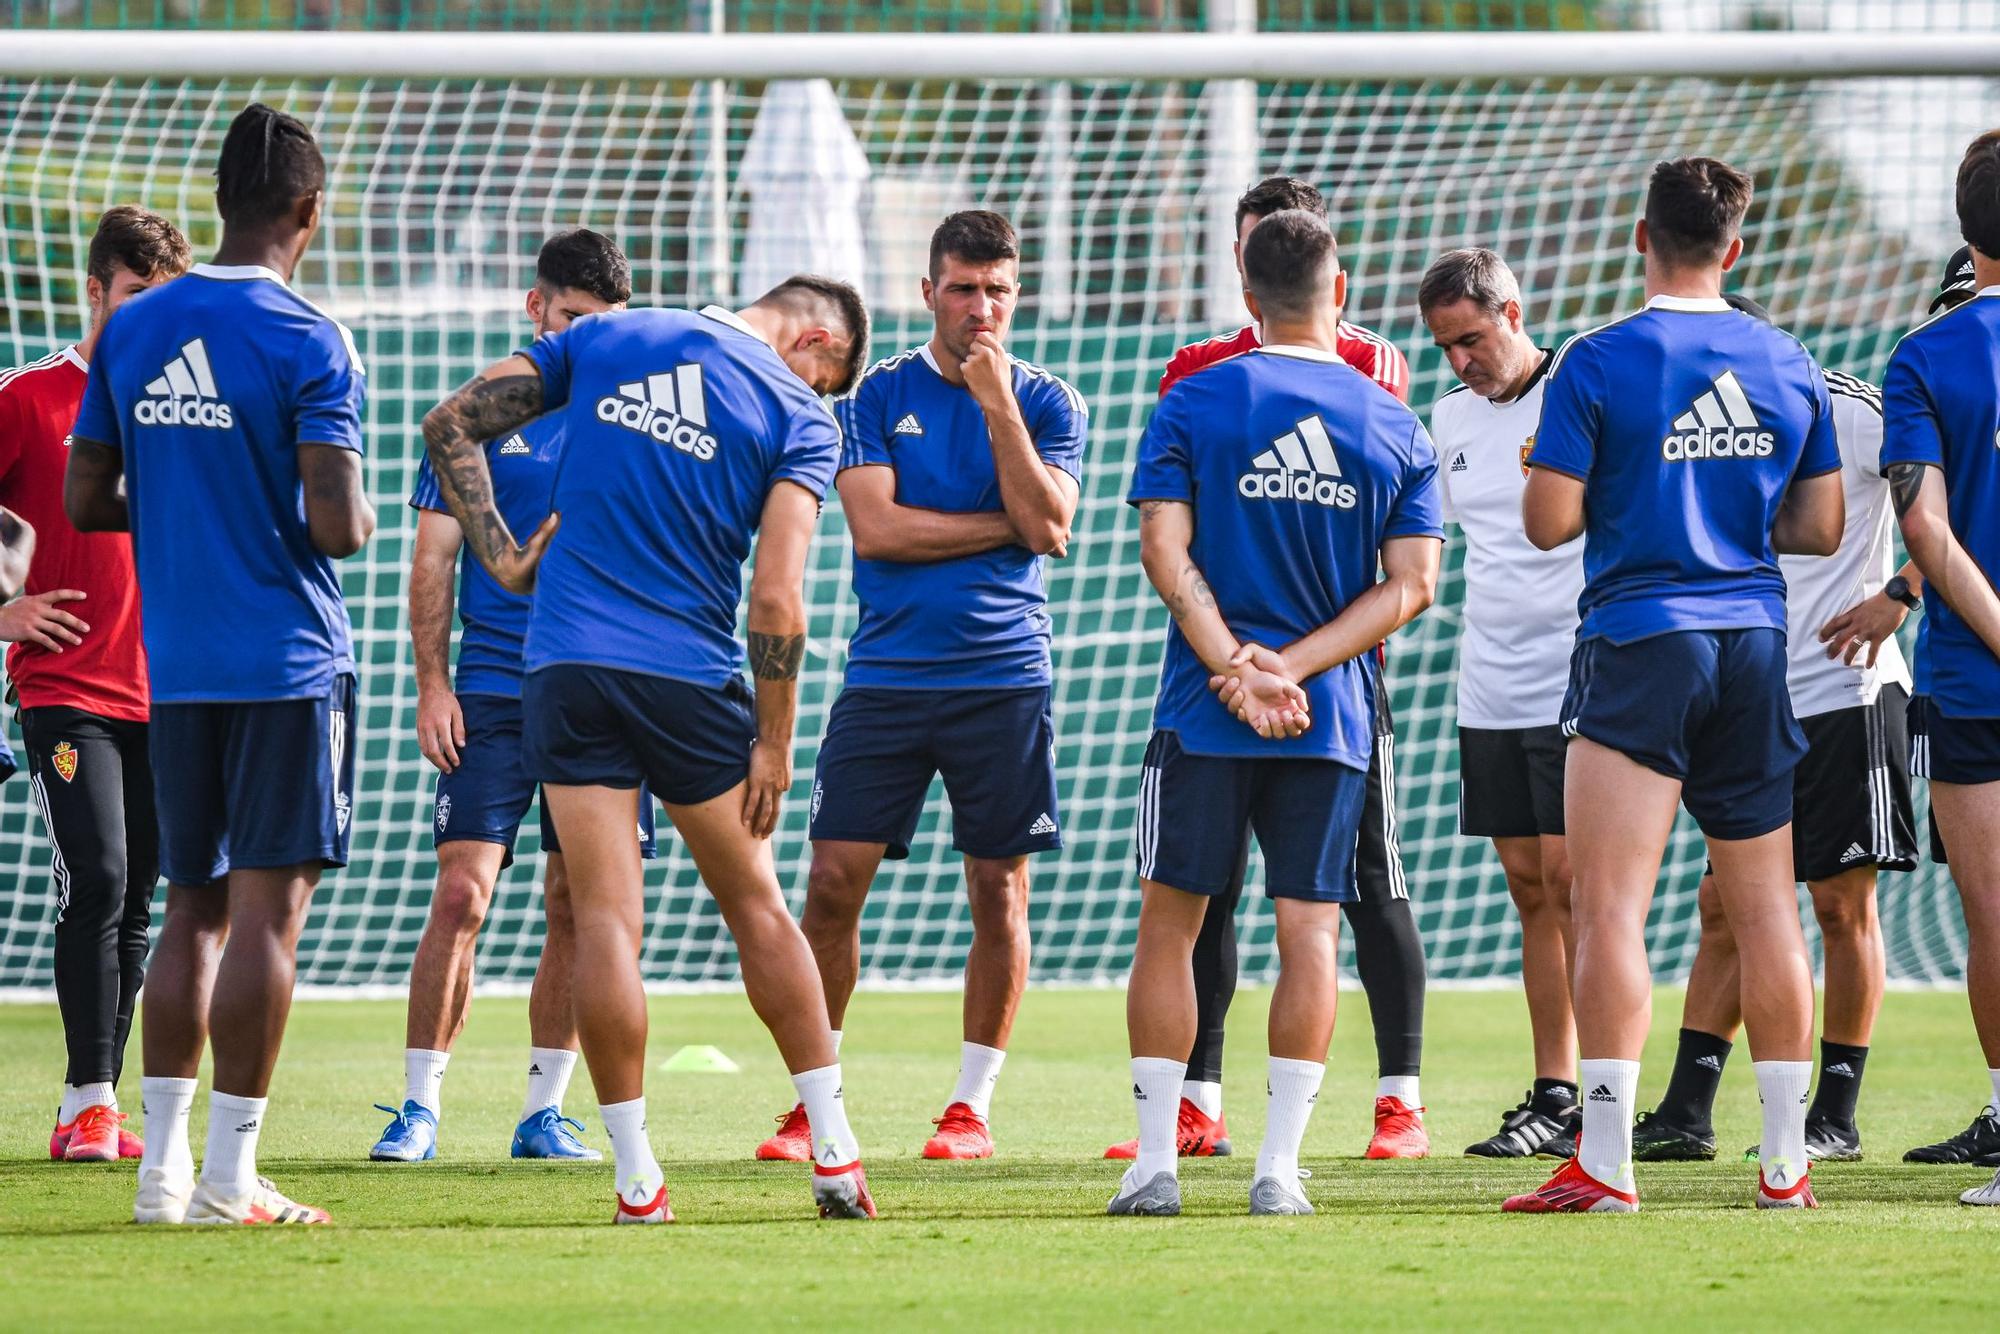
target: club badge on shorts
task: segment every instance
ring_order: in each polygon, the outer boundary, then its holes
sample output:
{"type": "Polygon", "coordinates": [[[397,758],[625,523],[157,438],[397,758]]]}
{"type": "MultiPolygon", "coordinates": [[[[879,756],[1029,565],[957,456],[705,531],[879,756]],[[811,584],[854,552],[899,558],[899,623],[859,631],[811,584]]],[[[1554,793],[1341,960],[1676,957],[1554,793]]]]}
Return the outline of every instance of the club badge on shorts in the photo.
{"type": "Polygon", "coordinates": [[[50,757],[52,766],[65,783],[72,781],[77,770],[80,755],[68,741],[60,741],[55,744],[50,757]]]}

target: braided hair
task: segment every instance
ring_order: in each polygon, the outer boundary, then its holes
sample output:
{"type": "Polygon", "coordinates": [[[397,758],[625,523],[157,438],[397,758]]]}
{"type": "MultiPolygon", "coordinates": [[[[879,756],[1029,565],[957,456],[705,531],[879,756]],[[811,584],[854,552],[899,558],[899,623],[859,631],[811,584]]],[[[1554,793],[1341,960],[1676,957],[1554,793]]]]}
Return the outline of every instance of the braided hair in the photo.
{"type": "Polygon", "coordinates": [[[217,207],[225,223],[257,227],[281,217],[299,197],[322,190],[325,184],[325,162],[309,128],[301,121],[261,103],[252,103],[237,116],[229,127],[215,172],[217,207]]]}

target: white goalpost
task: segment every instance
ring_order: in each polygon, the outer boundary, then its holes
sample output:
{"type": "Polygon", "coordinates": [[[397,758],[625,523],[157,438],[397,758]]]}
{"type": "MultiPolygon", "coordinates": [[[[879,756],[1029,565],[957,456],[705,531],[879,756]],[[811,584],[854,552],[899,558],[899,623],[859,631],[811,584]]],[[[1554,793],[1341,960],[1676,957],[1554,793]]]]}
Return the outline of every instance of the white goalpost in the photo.
{"type": "MultiPolygon", "coordinates": [[[[1834,368],[1876,379],[1897,337],[1918,320],[1952,247],[1951,170],[1969,137],[2000,122],[2000,33],[1275,34],[1245,31],[1248,7],[1218,3],[1216,32],[1084,35],[6,32],[0,56],[0,366],[41,356],[81,333],[83,247],[106,206],[139,202],[176,218],[201,250],[215,241],[211,171],[230,117],[259,98],[312,124],[331,166],[326,221],[298,283],[353,328],[369,371],[368,476],[383,522],[366,554],[343,563],[363,681],[353,865],[324,881],[301,951],[302,982],[354,991],[401,982],[429,903],[432,770],[416,753],[404,596],[419,418],[445,391],[527,336],[519,305],[544,236],[580,224],[612,234],[633,260],[636,303],[681,305],[752,296],[766,274],[788,267],[828,270],[864,285],[883,356],[929,335],[916,286],[930,229],[945,211],[977,205],[1008,213],[1023,234],[1025,297],[1012,349],[1070,380],[1090,402],[1092,431],[1075,543],[1050,572],[1066,848],[1035,865],[1035,977],[1085,985],[1123,976],[1137,913],[1130,838],[1165,616],[1143,579],[1123,489],[1165,358],[1176,346],[1244,323],[1227,242],[1235,194],[1266,173],[1301,175],[1327,193],[1354,292],[1349,315],[1404,350],[1420,415],[1452,383],[1416,316],[1415,286],[1430,258],[1458,244],[1491,245],[1521,274],[1533,329],[1545,346],[1638,304],[1641,271],[1628,237],[1647,169],[1660,157],[1699,152],[1731,159],[1758,181],[1738,283],[1834,368]]],[[[1437,981],[1500,982],[1517,968],[1519,934],[1491,848],[1456,832],[1457,763],[1452,704],[1461,589],[1454,556],[1438,606],[1392,642],[1404,860],[1437,981]]],[[[916,986],[957,976],[971,930],[941,794],[934,790],[912,858],[882,872],[863,927],[866,983],[916,986]]],[[[843,524],[830,505],[807,574],[811,627],[793,794],[775,848],[789,888],[804,893],[805,793],[855,617],[843,524]]],[[[53,902],[43,833],[19,780],[0,788],[0,992],[47,986],[53,902]]],[[[735,954],[682,849],[668,836],[648,876],[645,975],[657,985],[717,985],[735,977],[735,954]]],[[[1881,882],[1892,979],[1914,985],[1962,977],[1964,929],[1948,877],[1930,865],[1881,882]]],[[[480,943],[483,982],[526,982],[539,949],[538,847],[526,835],[480,943]]],[[[1662,872],[1651,943],[1662,976],[1691,959],[1700,843],[1684,825],[1662,872]]],[[[1242,944],[1246,979],[1273,968],[1268,909],[1253,893],[1242,944]]]]}

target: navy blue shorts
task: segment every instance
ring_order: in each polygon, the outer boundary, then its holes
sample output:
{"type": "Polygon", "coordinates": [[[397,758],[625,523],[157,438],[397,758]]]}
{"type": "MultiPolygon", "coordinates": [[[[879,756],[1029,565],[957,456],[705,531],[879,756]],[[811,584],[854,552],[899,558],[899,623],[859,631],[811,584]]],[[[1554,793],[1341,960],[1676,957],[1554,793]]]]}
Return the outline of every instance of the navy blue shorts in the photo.
{"type": "Polygon", "coordinates": [[[1807,750],[1804,734],[1793,713],[1786,684],[1786,638],[1781,630],[1755,628],[1661,634],[1620,646],[1600,637],[1580,641],[1573,652],[1569,685],[1562,712],[1564,733],[1590,739],[1682,784],[1682,803],[1707,836],[1731,841],[1766,835],[1792,821],[1795,769],[1807,750]]]}
{"type": "Polygon", "coordinates": [[[2000,781],[2000,718],[1950,718],[1940,713],[1932,696],[1912,696],[1908,710],[1912,774],[1937,782],[1976,785],[2000,781]]]}
{"type": "Polygon", "coordinates": [[[907,858],[932,777],[941,774],[952,810],[953,847],[964,855],[986,859],[1010,858],[1060,848],[1060,815],[1057,798],[1050,688],[902,689],[843,687],[832,708],[817,760],[811,799],[811,839],[884,844],[889,859],[907,858]]]}
{"type": "MultiPolygon", "coordinates": [[[[469,693],[458,696],[466,733],[456,770],[438,776],[433,816],[433,847],[456,841],[479,841],[504,847],[503,868],[512,865],[519,826],[539,794],[540,843],[545,853],[559,854],[561,850],[545,796],[527,769],[523,752],[523,715],[520,700],[503,696],[469,693]]],[[[643,858],[652,859],[656,854],[654,809],[650,796],[642,787],[637,831],[643,858]]]]}
{"type": "Polygon", "coordinates": [[[735,675],[721,685],[704,685],[671,678],[589,665],[556,664],[528,673],[523,687],[524,755],[528,772],[543,783],[628,789],[646,786],[668,805],[694,805],[722,795],[745,780],[755,734],[754,697],[748,684],[735,675]]]}
{"type": "Polygon", "coordinates": [[[155,703],[150,719],[154,788],[161,840],[160,871],[171,885],[200,886],[222,878],[232,869],[271,869],[306,864],[335,867],[348,863],[355,767],[352,727],[356,690],[355,677],[343,674],[322,697],[292,700],[218,703],[155,703]]]}
{"type": "Polygon", "coordinates": [[[1329,760],[1198,756],[1183,751],[1176,731],[1155,731],[1144,755],[1136,840],[1138,870],[1141,877],[1186,892],[1213,897],[1228,889],[1241,863],[1252,832],[1264,857],[1267,896],[1325,902],[1356,901],[1355,860],[1368,787],[1367,772],[1329,760]]]}

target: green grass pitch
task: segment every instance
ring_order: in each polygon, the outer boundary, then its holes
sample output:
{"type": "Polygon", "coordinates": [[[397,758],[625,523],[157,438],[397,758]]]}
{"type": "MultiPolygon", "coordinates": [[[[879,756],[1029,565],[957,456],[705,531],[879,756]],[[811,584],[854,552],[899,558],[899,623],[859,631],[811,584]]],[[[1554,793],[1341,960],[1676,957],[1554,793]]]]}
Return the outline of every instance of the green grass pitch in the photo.
{"type": "MultiPolygon", "coordinates": [[[[1819,1212],[1775,1216],[1750,1209],[1753,1169],[1732,1159],[1759,1133],[1754,1085],[1741,1043],[1717,1110],[1723,1162],[1641,1168],[1644,1211],[1633,1217],[1503,1218],[1498,1201],[1543,1179],[1547,1164],[1472,1162],[1458,1151],[1489,1132],[1529,1079],[1525,1013],[1518,992],[1448,992],[1431,996],[1425,1082],[1436,1157],[1424,1162],[1362,1162],[1374,1069],[1362,997],[1350,992],[1306,1150],[1313,1219],[1245,1217],[1249,1176],[1261,1126],[1264,992],[1244,992],[1233,1011],[1228,1101],[1237,1157],[1188,1164],[1180,1220],[1107,1219],[1102,1213],[1119,1168],[1098,1157],[1107,1141],[1132,1134],[1120,993],[1040,991],[1028,995],[995,1106],[996,1159],[933,1165],[915,1157],[955,1071],[959,999],[949,994],[863,994],[848,1017],[847,1095],[883,1218],[872,1225],[812,1219],[802,1167],[749,1162],[749,1151],[792,1097],[774,1050],[739,995],[655,998],[653,1063],[685,1043],[716,1043],[744,1066],[741,1075],[652,1075],[650,1125],[681,1223],[669,1228],[611,1228],[608,1169],[511,1163],[504,1155],[521,1096],[525,1003],[480,998],[446,1080],[441,1159],[409,1168],[363,1161],[385,1118],[369,1104],[400,1100],[401,1005],[310,1001],[295,1008],[260,1160],[284,1190],[334,1213],[329,1229],[141,1229],[130,1225],[131,1167],[51,1164],[45,1157],[61,1043],[53,1006],[0,1006],[0,1329],[107,1328],[165,1319],[203,1329],[468,1327],[1179,1328],[1992,1329],[2000,1211],[1962,1208],[1955,1196],[1987,1171],[1904,1166],[1901,1150],[1963,1127],[1985,1087],[1962,995],[1892,993],[1877,1032],[1861,1111],[1868,1162],[1818,1169],[1819,1212]]],[[[1662,991],[1642,1089],[1649,1100],[1664,1086],[1678,1014],[1679,994],[1662,991]]],[[[605,1147],[583,1071],[569,1102],[605,1147]]]]}

